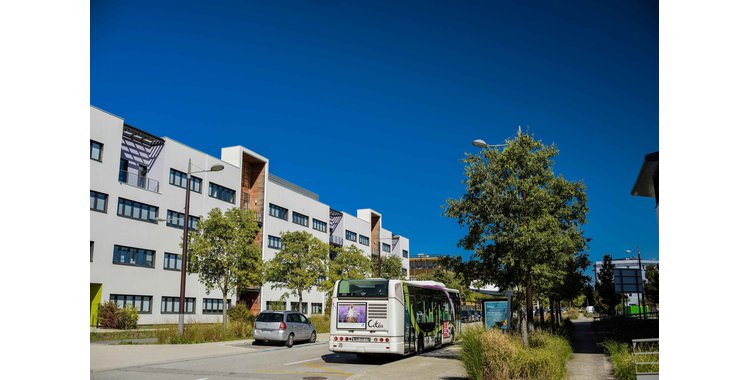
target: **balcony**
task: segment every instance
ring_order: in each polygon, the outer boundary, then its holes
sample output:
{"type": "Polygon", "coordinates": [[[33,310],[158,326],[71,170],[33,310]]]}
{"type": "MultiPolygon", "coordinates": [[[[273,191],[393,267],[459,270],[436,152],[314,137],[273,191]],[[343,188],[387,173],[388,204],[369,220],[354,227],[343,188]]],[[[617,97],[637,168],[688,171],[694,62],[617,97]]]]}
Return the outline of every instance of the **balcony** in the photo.
{"type": "Polygon", "coordinates": [[[125,171],[119,171],[119,183],[125,183],[129,185],[141,188],[148,191],[155,192],[159,192],[159,181],[134,173],[129,172],[125,171]]]}
{"type": "Polygon", "coordinates": [[[330,242],[330,244],[338,246],[343,246],[343,238],[339,236],[331,235],[329,240],[330,242]]]}

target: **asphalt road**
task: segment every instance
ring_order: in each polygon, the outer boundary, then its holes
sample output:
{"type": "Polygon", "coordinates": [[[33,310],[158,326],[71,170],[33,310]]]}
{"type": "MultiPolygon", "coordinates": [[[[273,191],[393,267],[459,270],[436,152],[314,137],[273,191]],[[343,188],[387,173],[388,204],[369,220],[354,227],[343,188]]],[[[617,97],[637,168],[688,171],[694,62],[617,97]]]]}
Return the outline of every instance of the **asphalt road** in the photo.
{"type": "Polygon", "coordinates": [[[92,379],[189,379],[193,380],[204,379],[298,379],[314,380],[331,379],[343,379],[376,366],[401,360],[399,357],[360,360],[355,354],[338,354],[328,351],[327,341],[310,344],[298,344],[290,349],[283,346],[256,346],[245,343],[240,345],[246,352],[227,354],[215,356],[175,360],[120,368],[93,372],[92,379]]]}

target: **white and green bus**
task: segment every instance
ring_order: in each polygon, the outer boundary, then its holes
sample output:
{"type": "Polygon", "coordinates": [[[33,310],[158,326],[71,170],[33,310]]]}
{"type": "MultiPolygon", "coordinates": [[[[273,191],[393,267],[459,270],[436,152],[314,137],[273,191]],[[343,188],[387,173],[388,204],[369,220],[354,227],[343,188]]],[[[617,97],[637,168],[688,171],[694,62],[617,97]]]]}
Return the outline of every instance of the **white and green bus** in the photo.
{"type": "Polygon", "coordinates": [[[421,352],[426,349],[439,347],[454,342],[460,327],[460,296],[459,291],[447,288],[442,283],[431,281],[413,281],[374,279],[338,280],[334,288],[331,309],[329,350],[335,352],[349,352],[361,355],[383,353],[404,355],[421,352]]]}

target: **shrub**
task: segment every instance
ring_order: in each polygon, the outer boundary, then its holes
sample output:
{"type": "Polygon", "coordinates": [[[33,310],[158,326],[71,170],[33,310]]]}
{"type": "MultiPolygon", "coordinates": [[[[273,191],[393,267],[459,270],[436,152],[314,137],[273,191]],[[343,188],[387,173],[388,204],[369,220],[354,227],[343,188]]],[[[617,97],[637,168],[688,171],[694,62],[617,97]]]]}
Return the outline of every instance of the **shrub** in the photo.
{"type": "Polygon", "coordinates": [[[461,361],[466,371],[470,378],[480,380],[484,377],[482,371],[484,364],[484,355],[481,337],[486,331],[481,325],[476,327],[469,327],[462,329],[458,338],[462,344],[462,348],[460,354],[461,361]]]}
{"type": "Polygon", "coordinates": [[[572,320],[577,319],[578,319],[579,315],[579,313],[578,309],[574,308],[570,308],[561,315],[572,320]]]}
{"type": "Polygon", "coordinates": [[[614,369],[614,373],[617,379],[622,380],[636,380],[634,360],[634,355],[630,352],[628,344],[611,340],[608,340],[602,343],[606,351],[610,356],[614,369]]]}
{"type": "Polygon", "coordinates": [[[572,349],[568,341],[560,336],[540,331],[536,331],[529,336],[529,347],[524,346],[519,336],[510,334],[504,334],[498,330],[491,330],[487,331],[482,328],[464,329],[460,336],[463,346],[460,357],[468,375],[473,379],[491,380],[508,379],[564,379],[566,375],[566,363],[572,353],[572,349]]]}
{"type": "Polygon", "coordinates": [[[134,306],[130,305],[126,305],[124,309],[120,309],[117,318],[117,328],[126,330],[133,329],[137,329],[137,324],[139,317],[137,310],[134,306]]]}
{"type": "Polygon", "coordinates": [[[253,327],[251,323],[243,322],[230,321],[225,329],[222,323],[210,324],[186,323],[184,326],[184,333],[179,335],[177,326],[171,326],[165,329],[161,329],[156,332],[157,343],[162,344],[187,344],[233,340],[242,339],[248,339],[252,337],[253,327]]]}
{"type": "Polygon", "coordinates": [[[237,305],[233,306],[227,310],[227,315],[230,321],[250,323],[254,322],[254,318],[250,312],[247,308],[244,303],[238,303],[237,305]]]}
{"type": "Polygon", "coordinates": [[[314,314],[309,318],[318,334],[321,333],[328,333],[330,330],[330,318],[329,314],[314,314]]]}
{"type": "Polygon", "coordinates": [[[118,317],[120,310],[115,302],[109,301],[100,305],[98,313],[98,326],[105,328],[118,328],[118,317]]]}

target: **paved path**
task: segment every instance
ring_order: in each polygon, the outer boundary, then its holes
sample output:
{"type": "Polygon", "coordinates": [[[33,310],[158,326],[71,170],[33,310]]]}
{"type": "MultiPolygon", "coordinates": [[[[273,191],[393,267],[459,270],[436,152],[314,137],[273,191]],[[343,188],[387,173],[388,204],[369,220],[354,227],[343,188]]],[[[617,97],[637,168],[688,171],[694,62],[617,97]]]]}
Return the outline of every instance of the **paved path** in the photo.
{"type": "Polygon", "coordinates": [[[615,379],[613,375],[613,367],[608,357],[602,352],[601,348],[597,345],[591,319],[580,318],[572,321],[574,325],[573,336],[573,357],[567,364],[567,371],[568,379],[573,380],[611,380],[615,379]]]}

